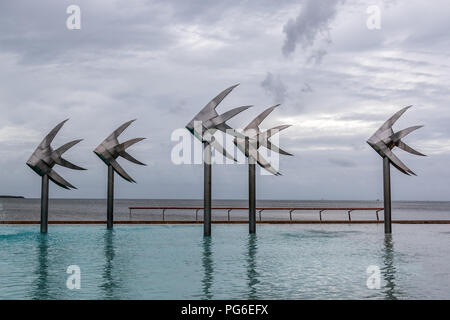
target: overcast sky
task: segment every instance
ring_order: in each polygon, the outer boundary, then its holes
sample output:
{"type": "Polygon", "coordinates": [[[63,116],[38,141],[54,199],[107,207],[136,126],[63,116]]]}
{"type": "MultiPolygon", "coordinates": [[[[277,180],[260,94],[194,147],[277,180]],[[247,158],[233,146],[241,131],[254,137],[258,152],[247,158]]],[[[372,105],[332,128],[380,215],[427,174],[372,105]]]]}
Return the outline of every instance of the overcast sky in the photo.
{"type": "MultiPolygon", "coordinates": [[[[280,145],[295,155],[279,159],[282,176],[258,176],[258,199],[382,199],[382,160],[365,141],[389,117],[405,105],[415,105],[396,123],[394,130],[422,123],[425,127],[409,135],[404,141],[429,156],[418,157],[396,149],[396,153],[418,176],[407,176],[392,168],[393,199],[416,200],[450,200],[450,105],[449,94],[450,72],[450,2],[446,0],[423,1],[287,0],[222,1],[78,0],[1,0],[0,5],[0,193],[40,197],[40,178],[24,164],[41,139],[60,121],[70,118],[54,141],[54,148],[77,137],[85,140],[65,154],[65,158],[89,170],[80,172],[56,166],[56,171],[79,189],[70,192],[51,184],[50,197],[103,198],[106,194],[106,165],[91,151],[117,126],[130,119],[139,119],[121,136],[121,140],[138,137],[148,138],[129,149],[130,154],[149,165],[142,167],[123,160],[118,160],[138,184],[131,184],[117,177],[116,198],[202,198],[202,165],[174,165],[171,160],[171,150],[177,144],[170,139],[173,130],[184,127],[201,108],[220,91],[236,83],[241,83],[218,108],[219,113],[238,106],[251,104],[255,106],[229,121],[233,127],[242,128],[256,115],[270,105],[282,103],[263,123],[263,128],[285,123],[294,125],[280,134],[280,145]],[[67,8],[71,3],[81,7],[81,30],[70,30],[66,28],[67,8]],[[369,5],[377,5],[381,10],[381,29],[370,30],[366,25],[369,5]]],[[[245,165],[214,165],[213,170],[213,197],[224,199],[237,198],[244,199],[247,195],[247,169],[245,165]]]]}

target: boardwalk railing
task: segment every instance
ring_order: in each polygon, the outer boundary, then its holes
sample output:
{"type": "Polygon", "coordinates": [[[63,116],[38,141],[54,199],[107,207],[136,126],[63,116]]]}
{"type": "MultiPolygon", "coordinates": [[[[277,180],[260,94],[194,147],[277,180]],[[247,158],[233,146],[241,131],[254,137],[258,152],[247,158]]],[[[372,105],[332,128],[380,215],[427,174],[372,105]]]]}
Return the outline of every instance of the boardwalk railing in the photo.
{"type": "MultiPolygon", "coordinates": [[[[375,211],[376,215],[377,221],[380,221],[379,216],[379,212],[385,210],[382,208],[359,208],[355,207],[351,208],[338,208],[334,207],[328,208],[319,208],[297,207],[289,207],[291,208],[283,207],[284,208],[276,207],[257,207],[256,209],[259,214],[259,219],[261,222],[261,215],[263,211],[289,211],[289,217],[291,222],[293,212],[298,211],[318,211],[320,221],[322,221],[322,213],[329,211],[347,211],[348,217],[348,221],[352,221],[351,214],[352,211],[375,211]]],[[[164,206],[129,206],[129,213],[131,217],[132,210],[162,210],[162,217],[165,222],[165,212],[168,210],[195,210],[195,221],[198,221],[198,214],[200,210],[203,210],[203,207],[186,207],[164,206]]],[[[248,210],[248,207],[213,207],[212,210],[227,210],[228,220],[230,222],[230,214],[232,210],[248,210]]]]}

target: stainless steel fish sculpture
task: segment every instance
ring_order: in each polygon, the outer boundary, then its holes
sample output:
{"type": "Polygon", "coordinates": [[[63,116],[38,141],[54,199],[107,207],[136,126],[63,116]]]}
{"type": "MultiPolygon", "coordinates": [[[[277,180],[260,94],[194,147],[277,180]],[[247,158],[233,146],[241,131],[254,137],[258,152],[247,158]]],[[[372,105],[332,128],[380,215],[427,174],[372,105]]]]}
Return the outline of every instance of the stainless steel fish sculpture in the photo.
{"type": "Polygon", "coordinates": [[[401,139],[410,133],[422,127],[421,125],[417,126],[412,126],[394,133],[392,128],[393,124],[399,119],[402,114],[408,110],[412,106],[407,106],[397,112],[390,118],[371,136],[367,142],[381,157],[386,157],[389,159],[393,166],[406,175],[417,175],[407,167],[392,151],[395,146],[409,153],[420,156],[425,156],[425,155],[415,150],[402,141],[401,139]]]}
{"type": "Polygon", "coordinates": [[[135,180],[130,177],[126,172],[119,164],[116,160],[119,156],[124,158],[129,161],[139,165],[146,165],[136,159],[126,152],[127,148],[136,143],[145,139],[146,138],[135,138],[119,144],[118,137],[135,119],[124,123],[119,127],[100,144],[93,152],[107,165],[111,165],[116,172],[124,179],[135,184],[135,180]]]}
{"type": "Polygon", "coordinates": [[[291,126],[289,125],[280,125],[262,132],[259,127],[262,121],[279,105],[275,105],[267,109],[260,114],[245,127],[243,133],[244,137],[235,137],[233,142],[246,156],[252,159],[269,172],[275,175],[281,175],[281,173],[274,169],[269,162],[262,157],[258,151],[259,147],[262,146],[272,151],[285,155],[293,156],[292,154],[285,151],[275,145],[269,140],[271,136],[291,126]],[[248,140],[248,148],[246,145],[246,140],[248,140]]]}
{"type": "Polygon", "coordinates": [[[26,163],[29,167],[35,171],[38,175],[42,176],[47,175],[52,182],[66,189],[77,189],[53,170],[54,165],[57,164],[75,170],[87,170],[83,168],[73,164],[62,157],[63,154],[72,147],[83,140],[81,138],[67,143],[55,150],[51,146],[51,144],[56,135],[68,119],[66,119],[53,128],[38,146],[26,163]]]}
{"type": "Polygon", "coordinates": [[[189,131],[202,142],[207,142],[216,150],[225,156],[236,161],[234,157],[228,153],[224,147],[216,140],[214,138],[213,134],[218,130],[236,137],[240,137],[244,138],[244,136],[229,126],[226,122],[233,117],[243,111],[251,107],[252,106],[243,106],[232,109],[220,115],[217,113],[216,108],[227,95],[240,84],[237,84],[224,90],[206,105],[186,126],[189,131]]]}

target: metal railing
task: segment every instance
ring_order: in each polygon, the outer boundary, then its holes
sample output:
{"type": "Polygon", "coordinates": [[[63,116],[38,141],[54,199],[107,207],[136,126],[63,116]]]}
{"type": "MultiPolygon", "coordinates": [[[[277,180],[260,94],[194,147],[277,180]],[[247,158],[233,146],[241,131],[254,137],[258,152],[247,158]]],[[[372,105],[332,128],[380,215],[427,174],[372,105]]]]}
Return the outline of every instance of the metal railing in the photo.
{"type": "MultiPolygon", "coordinates": [[[[259,215],[259,221],[263,220],[262,219],[262,211],[289,211],[289,220],[293,221],[292,214],[296,211],[318,211],[319,215],[319,220],[322,221],[322,213],[329,211],[347,211],[348,217],[348,221],[352,222],[351,212],[356,211],[375,211],[377,221],[380,221],[379,216],[379,212],[385,210],[382,208],[360,208],[356,207],[350,208],[337,208],[333,207],[327,208],[319,208],[297,207],[257,207],[256,209],[259,215]]],[[[165,222],[165,212],[168,210],[195,210],[195,221],[198,221],[198,214],[200,210],[203,210],[203,207],[193,207],[171,206],[133,206],[129,207],[130,218],[133,210],[162,210],[162,218],[165,222]]],[[[232,210],[248,210],[248,207],[213,207],[212,210],[227,210],[227,217],[229,222],[231,218],[230,214],[232,210]]]]}

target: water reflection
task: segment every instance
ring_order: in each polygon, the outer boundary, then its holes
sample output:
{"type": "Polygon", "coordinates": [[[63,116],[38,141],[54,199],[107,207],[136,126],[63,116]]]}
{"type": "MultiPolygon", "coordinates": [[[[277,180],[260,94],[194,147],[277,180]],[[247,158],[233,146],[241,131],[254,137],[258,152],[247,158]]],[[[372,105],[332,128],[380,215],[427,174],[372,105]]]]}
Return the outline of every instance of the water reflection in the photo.
{"type": "Polygon", "coordinates": [[[37,277],[33,283],[31,288],[32,292],[31,295],[33,299],[38,299],[38,300],[50,298],[49,285],[49,273],[48,268],[49,264],[48,257],[48,247],[49,249],[48,240],[48,234],[38,234],[37,237],[37,265],[35,273],[37,277]]]}
{"type": "Polygon", "coordinates": [[[257,244],[257,238],[256,234],[249,234],[248,243],[247,250],[248,248],[247,263],[247,272],[249,291],[248,299],[257,299],[257,289],[256,287],[259,282],[258,277],[260,276],[256,270],[256,255],[258,247],[257,244]]]}
{"type": "Polygon", "coordinates": [[[396,268],[394,262],[394,246],[393,239],[391,234],[386,234],[384,240],[383,254],[382,256],[384,265],[382,269],[383,279],[384,277],[385,285],[384,289],[385,298],[389,300],[396,300],[398,292],[396,290],[396,268]]]}
{"type": "Polygon", "coordinates": [[[114,230],[106,230],[104,237],[104,247],[105,263],[102,274],[102,282],[101,287],[104,293],[105,298],[110,299],[119,298],[115,295],[118,291],[119,285],[118,280],[114,279],[113,272],[114,266],[113,261],[115,256],[114,237],[114,230]]]}
{"type": "Polygon", "coordinates": [[[203,252],[202,263],[204,271],[204,276],[202,280],[202,288],[205,299],[212,299],[211,287],[213,282],[213,274],[214,270],[212,254],[211,245],[211,241],[212,243],[211,237],[203,237],[203,252]]]}

